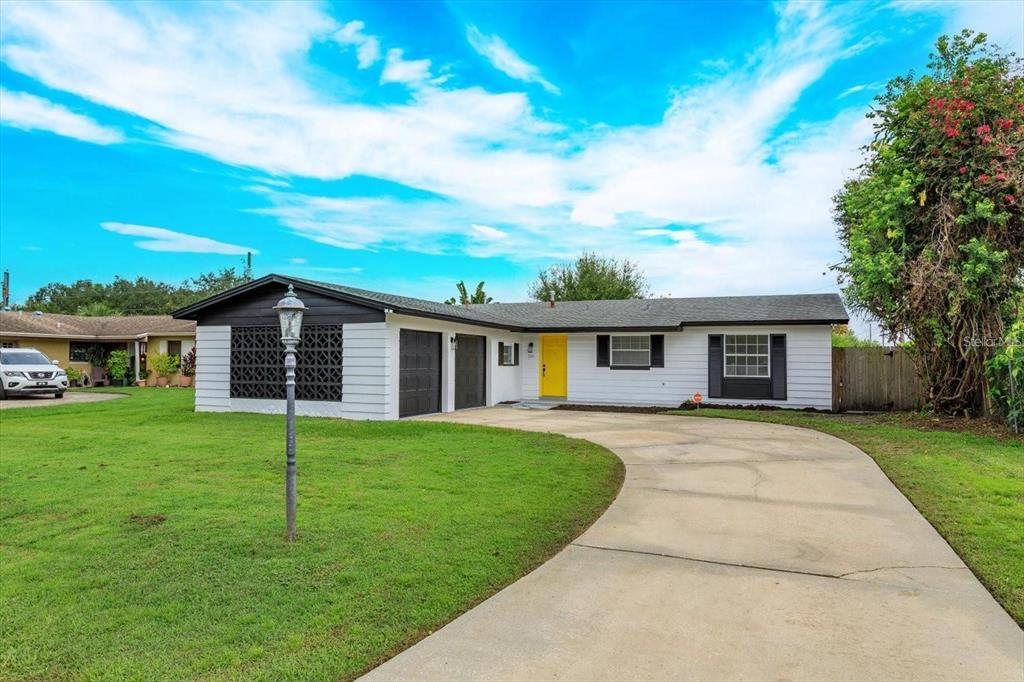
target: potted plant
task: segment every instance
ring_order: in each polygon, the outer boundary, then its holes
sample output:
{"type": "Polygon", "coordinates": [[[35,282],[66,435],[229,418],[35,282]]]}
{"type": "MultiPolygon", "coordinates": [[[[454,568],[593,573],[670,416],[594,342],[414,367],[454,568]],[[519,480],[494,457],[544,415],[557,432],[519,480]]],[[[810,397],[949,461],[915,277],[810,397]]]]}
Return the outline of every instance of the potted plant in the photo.
{"type": "Polygon", "coordinates": [[[179,385],[182,387],[188,387],[192,386],[194,376],[196,367],[196,353],[195,346],[181,358],[179,385]]]}
{"type": "Polygon", "coordinates": [[[135,384],[139,387],[147,387],[147,380],[151,370],[145,369],[141,369],[139,373],[139,377],[135,384]]]}
{"type": "Polygon", "coordinates": [[[154,353],[149,356],[149,362],[157,376],[157,385],[161,387],[166,387],[169,383],[170,376],[178,370],[180,360],[178,356],[165,353],[154,353]]]}
{"type": "Polygon", "coordinates": [[[121,386],[125,385],[125,378],[128,372],[129,366],[129,357],[126,350],[114,350],[109,353],[106,358],[106,367],[111,379],[111,384],[115,386],[121,386]]]}
{"type": "Polygon", "coordinates": [[[81,371],[72,366],[67,366],[66,373],[68,377],[69,383],[72,387],[77,387],[81,385],[82,377],[83,375],[81,371]]]}

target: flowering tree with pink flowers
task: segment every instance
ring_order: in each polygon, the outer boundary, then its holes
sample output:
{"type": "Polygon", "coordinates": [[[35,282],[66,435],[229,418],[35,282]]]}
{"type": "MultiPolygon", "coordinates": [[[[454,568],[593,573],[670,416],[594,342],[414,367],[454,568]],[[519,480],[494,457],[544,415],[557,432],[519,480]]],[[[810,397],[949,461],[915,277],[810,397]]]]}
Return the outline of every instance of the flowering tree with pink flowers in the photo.
{"type": "Polygon", "coordinates": [[[891,335],[909,337],[934,410],[949,413],[977,413],[983,406],[985,365],[1012,319],[1019,318],[1024,295],[1024,71],[1021,60],[988,44],[985,35],[964,31],[956,36],[939,38],[927,74],[915,79],[913,74],[891,80],[868,116],[874,120],[875,138],[865,149],[866,158],[858,178],[848,181],[835,199],[835,215],[845,256],[837,266],[849,305],[878,317],[891,335]]]}

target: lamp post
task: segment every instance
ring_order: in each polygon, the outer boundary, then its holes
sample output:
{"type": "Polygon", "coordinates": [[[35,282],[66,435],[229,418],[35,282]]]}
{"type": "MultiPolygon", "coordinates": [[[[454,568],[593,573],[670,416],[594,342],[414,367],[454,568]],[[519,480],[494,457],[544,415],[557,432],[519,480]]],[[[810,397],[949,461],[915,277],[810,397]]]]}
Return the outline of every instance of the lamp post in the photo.
{"type": "Polygon", "coordinates": [[[295,426],[295,385],[296,347],[299,342],[303,315],[306,308],[302,301],[296,296],[292,285],[289,284],[287,295],[273,308],[278,312],[281,329],[281,339],[285,347],[286,399],[286,541],[293,542],[296,535],[296,449],[295,426]]]}

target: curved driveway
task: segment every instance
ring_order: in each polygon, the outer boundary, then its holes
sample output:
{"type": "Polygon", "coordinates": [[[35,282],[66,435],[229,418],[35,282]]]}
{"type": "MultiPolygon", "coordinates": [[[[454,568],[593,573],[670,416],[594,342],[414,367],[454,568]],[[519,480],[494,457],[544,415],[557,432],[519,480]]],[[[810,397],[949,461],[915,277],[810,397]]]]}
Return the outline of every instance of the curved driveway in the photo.
{"type": "Polygon", "coordinates": [[[784,426],[692,417],[534,410],[499,407],[433,417],[458,422],[562,433],[612,448],[626,463],[626,482],[616,501],[593,526],[550,561],[367,675],[366,680],[533,680],[730,679],[771,680],[1024,680],[1024,635],[945,542],[862,451],[826,434],[784,426]]]}

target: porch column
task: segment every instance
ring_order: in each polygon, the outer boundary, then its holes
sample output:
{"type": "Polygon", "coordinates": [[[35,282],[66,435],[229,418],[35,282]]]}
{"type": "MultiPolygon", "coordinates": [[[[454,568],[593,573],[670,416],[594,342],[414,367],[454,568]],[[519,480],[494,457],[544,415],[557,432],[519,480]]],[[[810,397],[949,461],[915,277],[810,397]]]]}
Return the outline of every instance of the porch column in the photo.
{"type": "Polygon", "coordinates": [[[140,345],[137,339],[131,343],[133,343],[134,358],[135,360],[134,364],[135,382],[137,384],[140,378],[140,345]]]}

